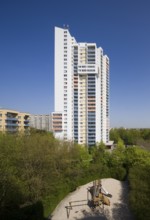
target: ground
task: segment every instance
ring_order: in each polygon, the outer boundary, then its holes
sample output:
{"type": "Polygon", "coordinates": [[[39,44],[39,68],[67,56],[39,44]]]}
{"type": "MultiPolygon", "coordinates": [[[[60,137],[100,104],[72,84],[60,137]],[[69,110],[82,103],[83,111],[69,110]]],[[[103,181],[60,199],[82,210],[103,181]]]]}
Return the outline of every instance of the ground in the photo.
{"type": "Polygon", "coordinates": [[[90,200],[91,200],[91,196],[88,192],[88,188],[92,186],[94,182],[91,182],[85,185],[78,187],[77,190],[71,193],[65,198],[60,202],[52,214],[51,220],[56,220],[89,220],[96,219],[105,220],[103,219],[112,220],[129,220],[133,219],[133,216],[130,211],[128,207],[127,199],[128,191],[128,186],[127,182],[118,181],[118,180],[110,178],[106,179],[102,179],[101,181],[102,185],[112,196],[113,197],[108,199],[110,199],[110,206],[106,206],[106,205],[98,207],[94,209],[93,209],[88,205],[90,200]],[[70,205],[70,201],[71,203],[71,208],[70,205]]]}

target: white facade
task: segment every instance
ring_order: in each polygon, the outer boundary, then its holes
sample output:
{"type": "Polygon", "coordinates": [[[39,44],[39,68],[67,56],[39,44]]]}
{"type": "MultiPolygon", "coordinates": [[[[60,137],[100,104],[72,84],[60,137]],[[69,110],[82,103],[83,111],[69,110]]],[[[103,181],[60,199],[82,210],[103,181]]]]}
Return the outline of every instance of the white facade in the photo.
{"type": "Polygon", "coordinates": [[[53,122],[53,130],[56,137],[60,137],[66,140],[76,141],[80,144],[86,144],[90,146],[102,141],[105,143],[109,143],[109,59],[103,52],[102,48],[97,48],[96,43],[77,43],[74,37],[71,36],[68,29],[55,27],[55,109],[53,122]]]}

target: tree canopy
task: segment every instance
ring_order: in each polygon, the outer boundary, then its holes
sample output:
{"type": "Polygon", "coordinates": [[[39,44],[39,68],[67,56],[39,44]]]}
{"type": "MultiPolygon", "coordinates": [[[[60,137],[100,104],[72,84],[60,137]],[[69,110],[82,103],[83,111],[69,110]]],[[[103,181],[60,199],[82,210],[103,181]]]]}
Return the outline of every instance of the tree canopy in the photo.
{"type": "MultiPolygon", "coordinates": [[[[126,140],[131,140],[122,128],[120,133],[115,130],[110,134],[115,137],[116,147],[112,152],[108,151],[103,143],[101,143],[89,150],[87,147],[80,146],[75,143],[60,141],[55,139],[52,134],[45,132],[38,132],[34,131],[28,136],[20,136],[16,135],[0,134],[0,219],[5,220],[9,219],[20,220],[41,220],[46,218],[55,208],[59,201],[63,199],[65,195],[74,190],[79,186],[93,180],[101,178],[115,178],[119,180],[128,180],[130,188],[129,198],[130,206],[135,214],[136,219],[146,220],[150,214],[149,206],[150,200],[150,180],[149,176],[150,166],[150,152],[142,148],[135,145],[133,146],[126,147],[126,140]]],[[[145,140],[149,140],[149,132],[140,131],[140,133],[145,140]]],[[[140,137],[132,131],[131,132],[135,139],[140,137]]]]}

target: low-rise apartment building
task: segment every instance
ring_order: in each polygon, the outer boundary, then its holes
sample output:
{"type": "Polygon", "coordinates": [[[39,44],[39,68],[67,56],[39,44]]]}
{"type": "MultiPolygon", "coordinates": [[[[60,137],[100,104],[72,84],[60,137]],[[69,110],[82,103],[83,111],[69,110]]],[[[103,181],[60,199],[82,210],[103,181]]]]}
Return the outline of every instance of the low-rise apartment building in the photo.
{"type": "Polygon", "coordinates": [[[0,132],[16,133],[19,132],[25,133],[29,133],[30,126],[29,121],[30,114],[28,113],[19,112],[15,110],[5,109],[0,108],[0,132]]]}

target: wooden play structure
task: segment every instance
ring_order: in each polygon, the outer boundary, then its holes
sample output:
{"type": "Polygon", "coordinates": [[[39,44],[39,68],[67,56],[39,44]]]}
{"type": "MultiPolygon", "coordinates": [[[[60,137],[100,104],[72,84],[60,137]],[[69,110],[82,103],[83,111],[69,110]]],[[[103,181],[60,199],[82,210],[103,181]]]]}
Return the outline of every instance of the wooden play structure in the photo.
{"type": "Polygon", "coordinates": [[[108,193],[106,189],[102,186],[101,181],[102,180],[94,180],[93,182],[93,186],[87,188],[87,199],[80,200],[74,201],[70,201],[68,206],[65,206],[67,214],[67,218],[69,218],[70,214],[70,211],[74,208],[72,207],[87,205],[93,210],[97,207],[102,207],[100,208],[104,209],[104,205],[106,205],[110,206],[110,199],[108,199],[112,197],[112,195],[108,193]]]}
{"type": "Polygon", "coordinates": [[[106,189],[102,186],[101,181],[102,180],[97,180],[93,181],[93,186],[88,189],[89,193],[90,191],[91,197],[91,206],[94,208],[98,206],[102,206],[104,209],[104,205],[106,205],[110,206],[110,199],[107,197],[112,197],[112,195],[108,193],[106,189]]]}

